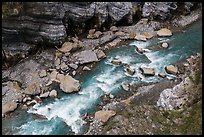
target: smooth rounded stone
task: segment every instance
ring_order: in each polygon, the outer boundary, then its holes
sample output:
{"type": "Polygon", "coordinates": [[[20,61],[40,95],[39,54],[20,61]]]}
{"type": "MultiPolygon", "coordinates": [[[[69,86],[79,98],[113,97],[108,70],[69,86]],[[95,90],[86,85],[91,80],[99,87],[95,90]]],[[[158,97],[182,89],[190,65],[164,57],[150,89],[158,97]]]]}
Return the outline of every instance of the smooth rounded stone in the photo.
{"type": "Polygon", "coordinates": [[[57,97],[57,91],[53,89],[54,90],[50,91],[49,96],[52,97],[57,97]]]}
{"type": "Polygon", "coordinates": [[[155,70],[152,68],[140,67],[142,68],[139,68],[141,71],[143,75],[150,76],[154,76],[155,74],[155,70]]]}
{"type": "Polygon", "coordinates": [[[69,67],[75,69],[75,71],[78,67],[79,66],[73,63],[70,64],[68,64],[69,67]]]}
{"type": "Polygon", "coordinates": [[[178,72],[178,68],[172,65],[169,65],[165,67],[165,70],[167,73],[176,75],[178,72]]]}
{"type": "Polygon", "coordinates": [[[114,59],[110,62],[113,64],[118,65],[122,64],[122,61],[121,61],[117,59],[114,59]]]}
{"type": "Polygon", "coordinates": [[[62,62],[60,66],[61,70],[66,71],[68,69],[69,69],[67,65],[66,66],[65,62],[62,62]]]}
{"type": "Polygon", "coordinates": [[[110,31],[114,32],[118,31],[118,28],[116,26],[112,26],[110,29],[110,31]]]}
{"type": "Polygon", "coordinates": [[[99,110],[101,111],[97,111],[95,114],[95,117],[94,118],[99,120],[103,122],[103,123],[107,122],[110,118],[116,115],[116,112],[111,110],[103,111],[105,110],[99,110]]]}
{"type": "Polygon", "coordinates": [[[128,73],[128,74],[133,75],[135,72],[135,70],[129,67],[127,67],[126,70],[128,73]]]}
{"type": "Polygon", "coordinates": [[[58,74],[57,77],[57,78],[60,82],[60,90],[61,88],[63,92],[68,93],[75,92],[80,90],[80,85],[79,81],[73,78],[69,75],[58,74]]]}
{"type": "Polygon", "coordinates": [[[26,88],[24,91],[25,94],[30,95],[35,95],[40,94],[41,90],[40,91],[40,87],[38,83],[33,83],[27,87],[26,88]]]}
{"type": "Polygon", "coordinates": [[[120,86],[124,89],[122,90],[129,91],[130,87],[129,89],[129,84],[123,84],[120,86]]]}
{"type": "Polygon", "coordinates": [[[90,71],[91,69],[89,67],[85,66],[83,67],[83,71],[90,71]]]}
{"type": "Polygon", "coordinates": [[[76,71],[73,71],[72,74],[74,77],[76,75],[76,71]]]}
{"type": "Polygon", "coordinates": [[[23,103],[28,102],[26,101],[31,101],[32,100],[31,97],[26,97],[23,99],[23,103]]]}
{"type": "Polygon", "coordinates": [[[18,106],[19,105],[15,102],[11,101],[12,102],[8,102],[4,104],[2,104],[2,115],[6,115],[4,114],[14,111],[18,106]]]}
{"type": "Polygon", "coordinates": [[[170,47],[169,46],[169,44],[165,42],[161,44],[161,47],[166,48],[170,47]]]}
{"type": "Polygon", "coordinates": [[[37,101],[35,100],[33,100],[26,103],[27,107],[28,106],[37,104],[37,101]]]}
{"type": "Polygon", "coordinates": [[[44,70],[39,71],[39,76],[42,78],[47,76],[46,70],[42,69],[44,70]]]}
{"type": "Polygon", "coordinates": [[[157,75],[160,77],[165,78],[166,76],[166,74],[162,72],[157,75]]]}
{"type": "Polygon", "coordinates": [[[135,33],[131,32],[129,35],[129,39],[135,39],[135,33]]]}
{"type": "Polygon", "coordinates": [[[160,29],[158,32],[157,30],[157,35],[160,36],[172,36],[172,34],[171,30],[170,30],[166,28],[164,28],[160,29]]]}
{"type": "Polygon", "coordinates": [[[147,41],[147,40],[146,36],[138,34],[138,35],[135,36],[135,39],[139,41],[147,41]]]}
{"type": "Polygon", "coordinates": [[[49,96],[49,92],[44,92],[46,93],[40,94],[40,98],[47,98],[49,96]]]}

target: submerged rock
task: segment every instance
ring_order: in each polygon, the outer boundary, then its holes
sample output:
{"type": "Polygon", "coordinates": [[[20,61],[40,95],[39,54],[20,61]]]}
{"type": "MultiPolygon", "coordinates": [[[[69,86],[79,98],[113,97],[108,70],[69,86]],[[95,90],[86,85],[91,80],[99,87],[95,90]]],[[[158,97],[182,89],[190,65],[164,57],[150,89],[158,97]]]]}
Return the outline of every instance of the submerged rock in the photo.
{"type": "Polygon", "coordinates": [[[128,74],[133,75],[135,72],[135,70],[129,67],[127,67],[126,70],[128,73],[128,74]]]}
{"type": "Polygon", "coordinates": [[[129,91],[130,87],[129,86],[131,85],[127,84],[122,84],[121,86],[125,91],[129,91]]]}
{"type": "Polygon", "coordinates": [[[161,44],[161,47],[166,48],[170,47],[169,46],[168,43],[165,42],[161,44]]]}
{"type": "Polygon", "coordinates": [[[110,62],[113,64],[118,65],[122,64],[122,61],[121,61],[117,59],[114,59],[110,62]]]}
{"type": "Polygon", "coordinates": [[[143,67],[139,68],[141,71],[143,75],[150,76],[154,76],[155,74],[155,72],[153,68],[148,68],[143,67]]]}
{"type": "Polygon", "coordinates": [[[95,114],[95,119],[97,119],[105,123],[106,122],[112,117],[117,114],[115,113],[117,112],[110,110],[106,111],[102,110],[101,111],[97,111],[95,114]]]}

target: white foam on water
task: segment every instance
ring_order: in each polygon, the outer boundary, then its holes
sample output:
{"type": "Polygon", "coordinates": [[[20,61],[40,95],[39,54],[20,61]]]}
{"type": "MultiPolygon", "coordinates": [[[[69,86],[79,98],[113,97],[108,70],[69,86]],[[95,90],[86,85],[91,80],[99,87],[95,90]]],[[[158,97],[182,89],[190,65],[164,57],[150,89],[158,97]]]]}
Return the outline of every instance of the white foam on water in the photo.
{"type": "Polygon", "coordinates": [[[20,129],[20,131],[15,135],[49,135],[52,131],[54,128],[54,124],[53,124],[49,126],[44,126],[42,122],[43,122],[45,121],[37,120],[33,120],[35,121],[30,121],[27,123],[19,127],[16,127],[16,129],[20,129]]]}
{"type": "Polygon", "coordinates": [[[150,44],[150,42],[148,41],[144,42],[140,41],[134,41],[128,45],[133,45],[139,48],[145,48],[149,46],[150,44]]]}

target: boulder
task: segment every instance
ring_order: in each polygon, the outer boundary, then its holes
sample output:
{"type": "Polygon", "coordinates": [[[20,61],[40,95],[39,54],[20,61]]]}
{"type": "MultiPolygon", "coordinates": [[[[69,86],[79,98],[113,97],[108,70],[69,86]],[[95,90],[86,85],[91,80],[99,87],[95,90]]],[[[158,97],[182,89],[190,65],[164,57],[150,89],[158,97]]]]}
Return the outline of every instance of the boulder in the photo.
{"type": "Polygon", "coordinates": [[[50,91],[49,96],[52,97],[57,97],[57,91],[53,89],[54,90],[50,91]]]}
{"type": "Polygon", "coordinates": [[[48,92],[44,92],[46,93],[40,94],[40,98],[47,98],[48,97],[50,93],[48,92]]]}
{"type": "Polygon", "coordinates": [[[72,74],[74,77],[76,75],[76,71],[73,71],[72,74]]]}
{"type": "Polygon", "coordinates": [[[57,78],[60,82],[60,90],[61,88],[63,92],[67,93],[76,92],[74,91],[79,91],[80,89],[80,84],[78,80],[76,80],[69,75],[58,74],[57,77],[57,78]]]}
{"type": "Polygon", "coordinates": [[[153,32],[148,32],[150,33],[146,32],[142,32],[139,34],[145,36],[146,39],[150,39],[154,36],[153,32]]]}
{"type": "Polygon", "coordinates": [[[90,29],[89,32],[90,35],[93,35],[94,34],[96,30],[94,29],[90,29]]]}
{"type": "Polygon", "coordinates": [[[26,97],[23,99],[23,103],[28,102],[26,101],[31,101],[32,100],[31,97],[26,97]]]}
{"type": "Polygon", "coordinates": [[[74,43],[69,42],[65,42],[60,49],[57,49],[60,51],[64,53],[69,52],[70,52],[72,48],[72,44],[74,43]]]}
{"type": "Polygon", "coordinates": [[[55,67],[58,69],[59,69],[60,65],[61,62],[59,58],[56,58],[54,62],[55,67]]]}
{"type": "Polygon", "coordinates": [[[114,32],[118,31],[118,28],[116,26],[112,26],[110,29],[110,31],[114,32]]]}
{"type": "Polygon", "coordinates": [[[176,75],[178,72],[178,68],[172,65],[169,65],[165,67],[165,69],[167,73],[176,75]]]}
{"type": "Polygon", "coordinates": [[[166,74],[161,72],[162,73],[160,73],[157,75],[163,78],[167,77],[166,76],[166,74]]]}
{"type": "Polygon", "coordinates": [[[90,50],[85,50],[83,51],[82,51],[73,55],[74,56],[78,59],[79,63],[82,64],[94,62],[98,61],[97,55],[96,55],[94,51],[90,50]]]}
{"type": "Polygon", "coordinates": [[[170,47],[169,46],[168,43],[165,42],[161,44],[161,47],[166,48],[170,47]]]}
{"type": "Polygon", "coordinates": [[[118,65],[122,64],[122,61],[121,61],[117,59],[114,59],[110,62],[113,64],[118,65]]]}
{"type": "Polygon", "coordinates": [[[160,36],[172,36],[172,34],[171,30],[170,30],[166,28],[164,28],[160,29],[158,32],[157,30],[157,35],[160,36]]]}
{"type": "Polygon", "coordinates": [[[121,36],[121,37],[125,36],[125,33],[121,31],[119,31],[115,32],[116,37],[117,36],[121,36]]]}
{"type": "Polygon", "coordinates": [[[64,63],[66,62],[62,62],[60,66],[61,70],[65,71],[69,69],[69,67],[64,63]]]}
{"type": "Polygon", "coordinates": [[[38,83],[33,83],[27,87],[24,91],[25,94],[30,95],[36,95],[41,93],[40,87],[38,83]]]}
{"type": "Polygon", "coordinates": [[[95,51],[95,52],[97,56],[98,59],[101,59],[106,57],[106,54],[102,51],[104,50],[100,50],[98,49],[96,50],[95,51]]]}
{"type": "Polygon", "coordinates": [[[122,90],[129,91],[129,84],[123,84],[120,86],[124,89],[122,90]]]}
{"type": "Polygon", "coordinates": [[[154,76],[155,74],[155,72],[153,68],[150,68],[143,67],[139,68],[142,72],[143,75],[150,76],[154,76]]]}
{"type": "Polygon", "coordinates": [[[27,107],[28,106],[37,104],[37,101],[35,100],[33,100],[26,103],[27,107]]]}
{"type": "Polygon", "coordinates": [[[139,41],[147,41],[146,36],[138,34],[138,35],[135,36],[135,39],[139,41]]]}
{"type": "Polygon", "coordinates": [[[97,119],[105,123],[106,122],[113,116],[116,115],[116,112],[111,110],[106,110],[108,111],[100,110],[102,111],[97,111],[95,114],[95,119],[97,119]]]}
{"type": "Polygon", "coordinates": [[[137,52],[141,54],[145,53],[144,52],[143,48],[136,47],[136,52],[137,52]]]}
{"type": "Polygon", "coordinates": [[[109,96],[112,100],[114,97],[114,95],[110,94],[109,96]]]}
{"type": "Polygon", "coordinates": [[[6,104],[2,104],[2,114],[5,115],[5,114],[13,111],[17,108],[18,104],[16,102],[10,101],[12,102],[7,102],[6,104]]]}
{"type": "Polygon", "coordinates": [[[135,33],[131,32],[129,35],[129,39],[135,39],[135,33]]]}
{"type": "Polygon", "coordinates": [[[72,68],[76,70],[78,67],[79,66],[73,63],[69,63],[71,64],[68,64],[70,68],[72,68]]]}
{"type": "Polygon", "coordinates": [[[94,34],[94,38],[99,38],[103,33],[100,31],[96,31],[94,34]]]}
{"type": "Polygon", "coordinates": [[[42,69],[44,70],[39,71],[39,76],[42,78],[47,76],[46,70],[42,69]]]}
{"type": "Polygon", "coordinates": [[[133,75],[135,72],[135,70],[129,67],[127,67],[126,70],[128,73],[128,74],[133,75]]]}
{"type": "Polygon", "coordinates": [[[42,99],[38,96],[35,96],[34,99],[37,103],[42,103],[42,99]]]}
{"type": "Polygon", "coordinates": [[[83,68],[84,71],[90,71],[91,69],[89,67],[85,66],[83,68]]]}
{"type": "Polygon", "coordinates": [[[62,47],[57,50],[61,51],[62,53],[66,53],[70,52],[75,51],[83,47],[83,43],[80,41],[78,41],[73,43],[71,42],[65,42],[62,46],[62,47]]]}
{"type": "Polygon", "coordinates": [[[55,70],[51,72],[49,78],[50,76],[50,81],[54,81],[59,82],[57,79],[57,74],[59,73],[55,70]]]}

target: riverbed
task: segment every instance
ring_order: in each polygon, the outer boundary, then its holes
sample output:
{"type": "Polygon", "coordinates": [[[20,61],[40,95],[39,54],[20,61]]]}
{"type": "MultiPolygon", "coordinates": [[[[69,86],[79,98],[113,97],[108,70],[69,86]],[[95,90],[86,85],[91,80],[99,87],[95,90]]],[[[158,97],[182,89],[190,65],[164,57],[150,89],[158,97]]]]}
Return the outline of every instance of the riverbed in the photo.
{"type": "Polygon", "coordinates": [[[126,92],[122,90],[121,85],[124,84],[132,84],[154,83],[165,80],[173,79],[173,75],[168,75],[165,79],[158,77],[158,73],[163,72],[166,65],[173,64],[188,57],[193,54],[202,50],[202,20],[199,20],[186,28],[185,30],[173,33],[174,36],[162,38],[154,38],[145,42],[133,41],[129,41],[127,45],[122,45],[109,51],[106,58],[102,60],[90,71],[83,75],[78,75],[74,77],[81,82],[81,88],[78,93],[68,94],[63,93],[59,88],[56,88],[60,98],[54,99],[45,99],[42,104],[36,104],[26,112],[23,110],[18,110],[13,113],[14,117],[4,120],[3,119],[2,128],[8,130],[7,134],[30,135],[38,134],[39,135],[50,135],[57,134],[55,135],[70,134],[83,134],[85,122],[82,118],[83,114],[96,111],[97,105],[101,103],[100,97],[106,94],[111,94],[117,97],[117,95],[121,93],[125,94],[126,92]],[[136,73],[133,75],[129,75],[124,69],[122,65],[114,65],[110,63],[113,58],[117,58],[123,62],[129,64],[131,68],[135,69],[136,73]],[[139,72],[139,67],[149,67],[155,69],[155,76],[149,77],[145,77],[139,72]],[[137,46],[146,50],[145,54],[139,55],[135,50],[137,46]],[[163,42],[169,43],[169,48],[165,49],[158,46],[163,42]],[[47,118],[45,119],[40,119],[33,116],[33,114],[38,114],[47,118]]]}

